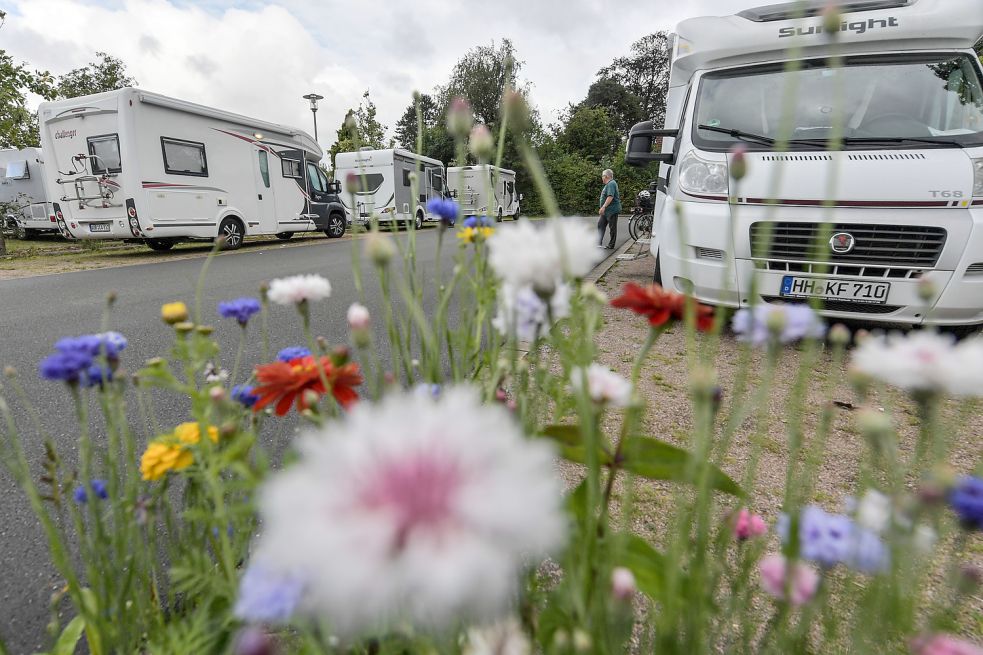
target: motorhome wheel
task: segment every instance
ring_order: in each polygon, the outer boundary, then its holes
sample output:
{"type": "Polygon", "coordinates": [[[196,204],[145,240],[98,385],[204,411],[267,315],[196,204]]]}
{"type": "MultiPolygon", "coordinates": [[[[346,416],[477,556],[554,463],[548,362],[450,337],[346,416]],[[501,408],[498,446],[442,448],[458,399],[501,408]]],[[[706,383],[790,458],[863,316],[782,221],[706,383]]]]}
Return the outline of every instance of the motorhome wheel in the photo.
{"type": "Polygon", "coordinates": [[[282,240],[288,240],[292,238],[294,234],[293,232],[283,232],[275,234],[276,238],[282,240]]]}
{"type": "Polygon", "coordinates": [[[325,231],[326,236],[330,238],[339,238],[343,236],[346,228],[346,222],[344,216],[339,213],[332,213],[329,217],[327,228],[325,231]]]}
{"type": "Polygon", "coordinates": [[[16,239],[21,240],[27,240],[31,236],[33,231],[26,229],[24,226],[17,222],[14,222],[14,234],[16,239]]]}
{"type": "Polygon", "coordinates": [[[502,222],[503,220],[503,212],[502,208],[498,209],[497,219],[496,217],[497,222],[502,222]]]}
{"type": "Polygon", "coordinates": [[[418,211],[416,215],[415,226],[417,230],[421,230],[424,225],[424,216],[423,212],[418,211]]]}
{"type": "Polygon", "coordinates": [[[657,253],[654,274],[654,278],[653,280],[655,284],[662,285],[662,279],[660,258],[657,253]]]}
{"type": "Polygon", "coordinates": [[[173,248],[176,242],[174,240],[164,239],[148,239],[145,244],[151,249],[160,252],[167,251],[173,248]]]}
{"type": "Polygon", "coordinates": [[[244,234],[244,227],[239,219],[230,217],[223,220],[220,226],[219,235],[226,238],[224,249],[229,250],[233,250],[238,248],[242,245],[244,234]]]}

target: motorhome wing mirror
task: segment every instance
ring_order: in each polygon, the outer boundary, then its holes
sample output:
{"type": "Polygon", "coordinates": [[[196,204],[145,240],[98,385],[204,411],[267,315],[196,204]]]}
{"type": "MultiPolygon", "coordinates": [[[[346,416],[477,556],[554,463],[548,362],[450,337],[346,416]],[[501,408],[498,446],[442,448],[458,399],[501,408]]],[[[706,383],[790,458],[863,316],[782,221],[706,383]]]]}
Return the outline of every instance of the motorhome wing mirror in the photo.
{"type": "Polygon", "coordinates": [[[451,197],[455,199],[458,197],[458,192],[455,188],[449,191],[450,198],[451,197]]]}
{"type": "Polygon", "coordinates": [[[678,138],[678,130],[655,129],[653,121],[645,121],[634,126],[629,133],[625,160],[627,164],[634,166],[644,166],[652,162],[673,163],[673,153],[661,153],[663,138],[678,138]]]}
{"type": "Polygon", "coordinates": [[[519,201],[523,201],[524,199],[524,194],[519,193],[519,201]]]}
{"type": "Polygon", "coordinates": [[[341,181],[335,180],[329,183],[328,191],[336,195],[341,195],[341,181]]]}

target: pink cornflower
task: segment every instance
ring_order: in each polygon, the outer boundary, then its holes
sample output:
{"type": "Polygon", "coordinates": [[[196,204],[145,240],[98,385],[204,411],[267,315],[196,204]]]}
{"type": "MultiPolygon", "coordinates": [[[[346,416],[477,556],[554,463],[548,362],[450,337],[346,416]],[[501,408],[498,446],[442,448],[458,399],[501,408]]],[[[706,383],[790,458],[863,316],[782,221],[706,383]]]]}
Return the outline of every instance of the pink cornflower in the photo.
{"type": "Polygon", "coordinates": [[[961,640],[949,635],[927,635],[914,639],[911,645],[914,655],[983,655],[983,648],[967,641],[961,640]]]}
{"type": "Polygon", "coordinates": [[[812,599],[817,591],[820,578],[819,573],[813,568],[800,562],[796,563],[791,574],[791,580],[787,580],[788,575],[786,558],[779,554],[772,554],[764,557],[759,563],[759,570],[762,586],[766,592],[780,600],[786,600],[786,583],[788,583],[788,602],[795,606],[801,605],[812,599]]]}
{"type": "Polygon", "coordinates": [[[767,532],[767,526],[764,520],[758,515],[752,513],[744,507],[737,512],[733,519],[733,534],[736,539],[743,541],[755,537],[763,535],[767,532]]]}

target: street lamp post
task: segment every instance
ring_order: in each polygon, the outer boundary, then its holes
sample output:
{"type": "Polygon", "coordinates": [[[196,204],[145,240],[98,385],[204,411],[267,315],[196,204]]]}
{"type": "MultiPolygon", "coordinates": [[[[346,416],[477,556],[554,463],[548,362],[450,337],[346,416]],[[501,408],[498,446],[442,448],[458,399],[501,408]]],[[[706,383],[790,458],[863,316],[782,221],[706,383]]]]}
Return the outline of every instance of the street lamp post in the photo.
{"type": "Polygon", "coordinates": [[[314,133],[315,141],[318,141],[318,135],[316,114],[318,109],[318,101],[324,97],[315,93],[309,93],[311,94],[304,95],[303,98],[309,100],[314,122],[314,133]]]}

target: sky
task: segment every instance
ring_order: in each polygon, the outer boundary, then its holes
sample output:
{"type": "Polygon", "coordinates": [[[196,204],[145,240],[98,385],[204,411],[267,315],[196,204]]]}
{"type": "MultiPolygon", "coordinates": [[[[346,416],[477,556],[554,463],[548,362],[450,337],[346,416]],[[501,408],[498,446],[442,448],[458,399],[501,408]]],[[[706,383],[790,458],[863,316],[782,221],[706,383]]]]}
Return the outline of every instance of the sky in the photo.
{"type": "Polygon", "coordinates": [[[446,81],[455,62],[472,47],[511,38],[524,65],[521,75],[532,84],[531,98],[548,124],[569,104],[583,99],[598,70],[629,50],[630,43],[653,31],[670,28],[690,16],[732,14],[748,7],[769,4],[768,0],[499,0],[480,3],[470,0],[275,0],[243,0],[0,0],[0,8],[9,14],[0,31],[0,48],[34,68],[60,74],[89,63],[100,50],[121,58],[141,88],[313,132],[310,108],[302,96],[313,91],[323,96],[318,114],[319,142],[329,148],[348,108],[356,106],[367,89],[378,108],[380,120],[391,129],[410,103],[414,89],[425,93],[446,81]]]}

